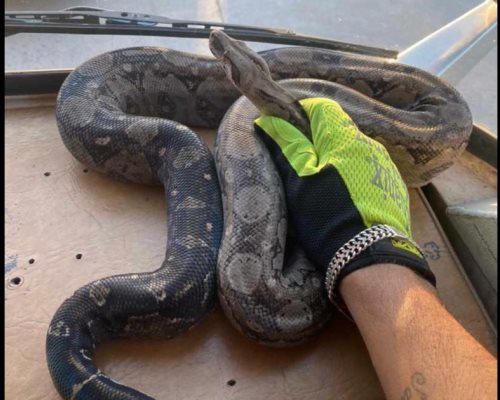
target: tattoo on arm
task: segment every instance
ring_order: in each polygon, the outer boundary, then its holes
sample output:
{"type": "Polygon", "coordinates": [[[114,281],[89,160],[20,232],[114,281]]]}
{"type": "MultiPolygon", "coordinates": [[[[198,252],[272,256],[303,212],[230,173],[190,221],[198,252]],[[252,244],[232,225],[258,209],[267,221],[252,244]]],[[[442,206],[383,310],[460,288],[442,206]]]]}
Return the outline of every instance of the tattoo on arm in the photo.
{"type": "Polygon", "coordinates": [[[427,395],[424,390],[425,382],[426,384],[426,379],[424,375],[420,372],[415,372],[411,378],[411,384],[405,388],[401,396],[401,400],[427,400],[429,399],[427,395]]]}

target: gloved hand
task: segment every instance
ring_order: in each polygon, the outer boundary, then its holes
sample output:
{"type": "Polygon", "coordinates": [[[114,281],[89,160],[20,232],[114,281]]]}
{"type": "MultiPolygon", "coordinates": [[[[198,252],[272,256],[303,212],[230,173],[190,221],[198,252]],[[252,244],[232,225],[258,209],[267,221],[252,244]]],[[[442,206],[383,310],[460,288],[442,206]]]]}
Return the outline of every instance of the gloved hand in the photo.
{"type": "Polygon", "coordinates": [[[255,121],[257,131],[269,149],[279,171],[285,188],[288,208],[291,222],[299,241],[310,258],[327,273],[326,286],[332,301],[343,308],[338,295],[339,282],[347,275],[358,269],[380,263],[393,263],[410,268],[434,285],[435,278],[422,254],[411,238],[411,233],[408,190],[397,169],[383,145],[361,133],[352,120],[335,101],[321,97],[299,101],[309,118],[312,134],[312,143],[296,128],[284,120],[274,117],[262,116],[255,121]],[[383,227],[366,232],[352,241],[360,232],[377,225],[388,225],[389,229],[383,227]],[[339,249],[350,241],[351,245],[339,252],[335,262],[329,265],[339,249]],[[391,228],[400,235],[379,240],[386,233],[390,236],[391,228]]]}

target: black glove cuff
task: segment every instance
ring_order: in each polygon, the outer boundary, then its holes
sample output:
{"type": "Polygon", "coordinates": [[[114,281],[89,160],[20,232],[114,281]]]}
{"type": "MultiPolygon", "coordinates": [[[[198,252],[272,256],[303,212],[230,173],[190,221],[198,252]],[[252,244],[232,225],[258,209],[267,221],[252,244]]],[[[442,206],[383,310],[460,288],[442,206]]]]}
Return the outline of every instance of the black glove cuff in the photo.
{"type": "Polygon", "coordinates": [[[436,279],[425,258],[417,256],[408,251],[402,250],[394,247],[390,238],[386,238],[372,245],[356,257],[343,268],[339,275],[339,283],[347,275],[361,268],[377,264],[395,264],[407,267],[411,269],[425,279],[435,287],[436,285],[436,279]]]}

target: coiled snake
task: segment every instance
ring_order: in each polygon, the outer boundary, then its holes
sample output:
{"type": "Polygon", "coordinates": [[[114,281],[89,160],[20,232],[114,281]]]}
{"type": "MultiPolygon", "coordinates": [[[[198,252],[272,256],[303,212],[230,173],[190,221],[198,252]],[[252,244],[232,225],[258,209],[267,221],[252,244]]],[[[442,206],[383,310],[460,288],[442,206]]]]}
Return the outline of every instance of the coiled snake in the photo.
{"type": "Polygon", "coordinates": [[[268,154],[253,131],[253,121],[260,113],[249,99],[240,96],[232,81],[264,112],[284,117],[307,132],[308,126],[295,100],[307,97],[328,97],[337,100],[363,132],[385,144],[409,185],[422,185],[451,164],[465,147],[471,131],[471,117],[467,105],[453,88],[425,72],[385,60],[311,48],[283,48],[261,52],[259,58],[240,42],[230,40],[222,31],[211,34],[211,51],[221,60],[152,47],[122,49],[97,56],[74,70],[61,87],[57,102],[56,117],[62,140],[74,157],[89,167],[119,179],[148,184],[163,184],[167,198],[168,236],[166,255],[161,267],[154,272],[113,276],[93,282],[79,289],[60,306],[49,326],[46,345],[48,366],[56,388],[64,399],[152,399],[146,395],[116,382],[99,371],[92,361],[96,345],[105,339],[118,336],[173,337],[188,329],[206,316],[216,303],[217,293],[225,313],[239,330],[262,343],[278,346],[300,343],[308,339],[328,321],[331,311],[323,286],[323,277],[307,259],[298,246],[285,254],[287,224],[283,188],[268,154]],[[199,137],[184,125],[215,128],[219,126],[214,159],[199,137]],[[279,86],[270,82],[270,76],[281,81],[279,86]]]}

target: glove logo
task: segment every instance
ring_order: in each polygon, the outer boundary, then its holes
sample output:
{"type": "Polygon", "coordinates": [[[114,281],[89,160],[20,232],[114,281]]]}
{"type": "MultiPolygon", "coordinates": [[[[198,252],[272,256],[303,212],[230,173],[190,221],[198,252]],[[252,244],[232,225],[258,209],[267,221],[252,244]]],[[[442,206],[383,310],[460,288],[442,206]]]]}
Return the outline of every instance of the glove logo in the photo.
{"type": "MultiPolygon", "coordinates": [[[[388,167],[383,165],[375,154],[372,154],[364,158],[374,167],[374,174],[371,183],[383,191],[384,201],[389,197],[394,201],[399,209],[407,216],[407,220],[410,220],[408,204],[409,198],[408,192],[403,185],[399,172],[394,168],[392,164],[388,163],[388,167]]],[[[386,158],[390,160],[390,159],[386,152],[386,158]]]]}

